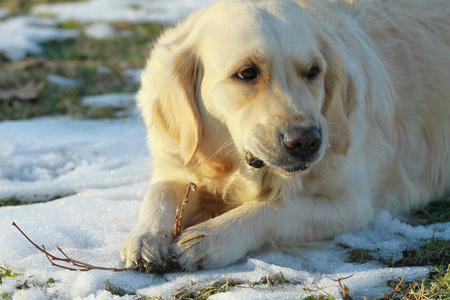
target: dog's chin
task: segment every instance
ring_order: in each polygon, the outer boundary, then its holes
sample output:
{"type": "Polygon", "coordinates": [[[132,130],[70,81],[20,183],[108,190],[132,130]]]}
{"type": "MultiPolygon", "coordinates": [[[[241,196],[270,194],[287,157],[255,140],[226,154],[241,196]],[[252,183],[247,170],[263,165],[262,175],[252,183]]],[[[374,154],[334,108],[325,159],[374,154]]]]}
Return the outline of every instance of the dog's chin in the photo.
{"type": "Polygon", "coordinates": [[[265,167],[273,170],[276,172],[289,177],[293,174],[307,171],[310,167],[310,163],[303,162],[284,165],[283,166],[273,165],[262,160],[249,152],[245,158],[246,163],[251,167],[255,169],[259,169],[265,167]]]}
{"type": "Polygon", "coordinates": [[[295,165],[290,165],[282,167],[278,167],[280,168],[284,171],[290,173],[303,172],[309,169],[310,165],[309,163],[303,163],[302,161],[302,163],[295,165]]]}

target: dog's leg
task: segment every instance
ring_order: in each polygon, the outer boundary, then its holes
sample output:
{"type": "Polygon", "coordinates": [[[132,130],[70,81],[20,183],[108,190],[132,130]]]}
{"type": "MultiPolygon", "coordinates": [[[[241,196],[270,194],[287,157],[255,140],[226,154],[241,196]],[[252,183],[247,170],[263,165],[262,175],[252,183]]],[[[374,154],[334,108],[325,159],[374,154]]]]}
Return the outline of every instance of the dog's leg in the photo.
{"type": "Polygon", "coordinates": [[[172,246],[171,250],[177,257],[179,264],[186,270],[223,267],[244,258],[249,251],[256,250],[266,242],[280,242],[283,246],[296,245],[307,242],[328,238],[334,234],[347,230],[365,226],[373,217],[374,213],[369,201],[358,201],[358,197],[342,199],[292,199],[285,202],[281,201],[261,202],[248,202],[218,217],[191,227],[185,230],[176,242],[172,246]]]}
{"type": "Polygon", "coordinates": [[[183,269],[190,271],[205,268],[214,268],[223,267],[237,261],[242,258],[250,251],[259,248],[265,241],[265,236],[270,237],[273,233],[268,231],[272,230],[268,224],[270,219],[276,218],[277,213],[275,208],[268,204],[254,201],[245,203],[240,206],[217,217],[188,228],[184,231],[176,242],[172,245],[171,250],[174,255],[183,269]]]}
{"type": "Polygon", "coordinates": [[[354,193],[350,193],[343,197],[329,198],[319,197],[299,199],[292,200],[286,203],[273,225],[276,229],[274,233],[273,240],[284,246],[296,246],[305,243],[323,240],[345,231],[361,228],[368,225],[375,218],[375,210],[369,196],[357,193],[355,188],[354,193]]]}
{"type": "Polygon", "coordinates": [[[170,261],[169,247],[173,240],[172,232],[174,227],[174,220],[177,207],[182,201],[185,188],[181,185],[170,182],[158,182],[152,184],[145,197],[141,207],[138,222],[132,231],[125,240],[122,247],[121,256],[127,268],[135,268],[144,265],[146,270],[150,270],[154,272],[162,271],[170,261]]]}

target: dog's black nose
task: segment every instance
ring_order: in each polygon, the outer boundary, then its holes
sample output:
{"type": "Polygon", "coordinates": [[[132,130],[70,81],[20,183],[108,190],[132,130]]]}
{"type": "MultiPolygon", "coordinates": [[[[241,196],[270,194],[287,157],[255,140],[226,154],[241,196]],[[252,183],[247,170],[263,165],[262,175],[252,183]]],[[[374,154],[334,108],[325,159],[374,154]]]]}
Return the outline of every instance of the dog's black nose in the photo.
{"type": "Polygon", "coordinates": [[[283,144],[286,150],[292,155],[298,157],[302,159],[306,159],[317,152],[322,142],[321,138],[321,134],[319,128],[315,127],[301,128],[294,128],[288,129],[283,135],[283,144]]]}

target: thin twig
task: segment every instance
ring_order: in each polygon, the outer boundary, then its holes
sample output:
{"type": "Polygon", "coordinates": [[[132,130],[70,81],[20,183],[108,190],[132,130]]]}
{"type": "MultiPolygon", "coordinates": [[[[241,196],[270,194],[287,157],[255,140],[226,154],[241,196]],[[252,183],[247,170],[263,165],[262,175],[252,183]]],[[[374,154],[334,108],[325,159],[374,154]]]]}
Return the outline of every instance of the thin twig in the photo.
{"type": "Polygon", "coordinates": [[[182,223],[184,210],[186,204],[188,204],[188,197],[191,190],[196,192],[197,187],[195,183],[190,182],[187,186],[185,197],[183,201],[182,202],[181,209],[178,205],[177,207],[173,232],[173,237],[176,238],[181,234],[182,223]]]}
{"type": "Polygon", "coordinates": [[[47,258],[50,262],[52,265],[53,266],[57,267],[71,271],[77,271],[78,269],[68,267],[56,264],[57,263],[54,263],[50,256],[52,255],[50,254],[46,251],[44,246],[42,246],[42,247],[47,258]]]}
{"type": "Polygon", "coordinates": [[[62,253],[65,258],[56,257],[47,251],[44,246],[40,247],[29,238],[19,227],[14,221],[11,226],[16,227],[23,236],[37,249],[45,254],[47,258],[53,266],[72,271],[89,271],[94,269],[99,270],[115,271],[116,272],[128,270],[124,268],[122,269],[117,268],[101,267],[92,265],[82,262],[73,259],[66,255],[60,247],[56,248],[62,253]],[[54,261],[61,261],[66,263],[71,264],[77,268],[75,268],[60,265],[55,263],[54,261]]]}

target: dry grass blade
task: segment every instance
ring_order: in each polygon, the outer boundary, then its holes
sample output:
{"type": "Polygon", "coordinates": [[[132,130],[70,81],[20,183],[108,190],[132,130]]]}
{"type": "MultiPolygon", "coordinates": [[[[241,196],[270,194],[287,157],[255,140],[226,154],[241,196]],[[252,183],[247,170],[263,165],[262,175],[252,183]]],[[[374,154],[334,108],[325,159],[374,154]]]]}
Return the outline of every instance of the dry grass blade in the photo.
{"type": "Polygon", "coordinates": [[[191,281],[189,285],[184,286],[177,290],[173,295],[176,300],[195,299],[206,299],[215,294],[227,292],[233,287],[239,286],[239,283],[228,277],[225,282],[221,281],[216,281],[209,283],[203,287],[199,287],[198,289],[194,289],[194,286],[198,283],[191,281]]]}
{"type": "Polygon", "coordinates": [[[342,291],[343,295],[343,299],[346,300],[353,300],[353,299],[349,294],[349,289],[346,285],[342,285],[341,281],[345,280],[353,276],[353,273],[352,275],[342,278],[334,279],[332,280],[338,282],[339,285],[342,291]]]}
{"type": "Polygon", "coordinates": [[[45,248],[45,246],[40,247],[29,238],[19,227],[14,221],[11,226],[16,227],[23,236],[36,248],[40,251],[44,253],[53,266],[72,271],[89,271],[95,269],[95,270],[116,271],[116,272],[120,271],[124,271],[128,269],[113,268],[96,266],[79,261],[73,259],[66,255],[60,247],[56,248],[63,254],[64,258],[57,257],[48,252],[45,248]],[[64,262],[70,264],[75,267],[70,267],[61,265],[54,263],[57,261],[64,262]]]}
{"type": "Polygon", "coordinates": [[[396,286],[393,292],[390,293],[380,298],[377,298],[377,300],[389,299],[394,296],[402,294],[404,294],[412,287],[410,286],[405,292],[402,287],[404,281],[406,277],[406,273],[401,280],[396,286]]]}
{"type": "Polygon", "coordinates": [[[38,98],[40,93],[44,87],[44,82],[36,83],[31,81],[26,84],[22,86],[18,87],[14,89],[4,90],[0,90],[0,101],[9,102],[14,100],[25,101],[29,101],[34,100],[38,98]]]}
{"type": "Polygon", "coordinates": [[[267,283],[267,287],[268,291],[272,291],[272,286],[273,284],[270,278],[270,273],[269,273],[266,278],[267,283]]]}

